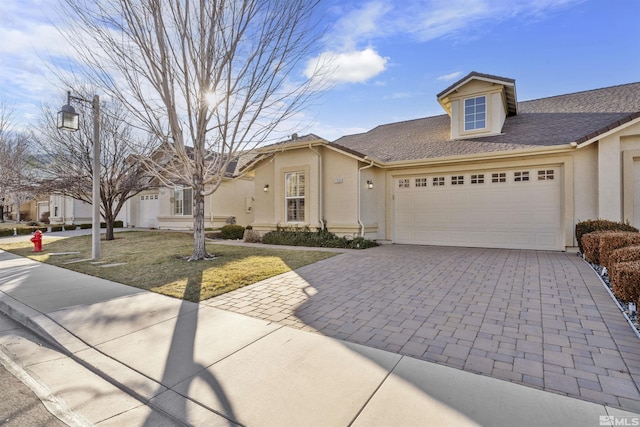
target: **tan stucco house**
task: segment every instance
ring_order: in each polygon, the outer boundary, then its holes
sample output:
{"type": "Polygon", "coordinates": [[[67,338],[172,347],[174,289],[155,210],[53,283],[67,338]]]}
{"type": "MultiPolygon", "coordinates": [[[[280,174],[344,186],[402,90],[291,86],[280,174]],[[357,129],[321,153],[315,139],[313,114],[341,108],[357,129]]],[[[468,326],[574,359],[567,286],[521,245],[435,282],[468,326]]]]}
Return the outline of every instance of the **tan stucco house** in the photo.
{"type": "Polygon", "coordinates": [[[379,126],[365,133],[345,136],[331,143],[314,135],[294,136],[288,141],[259,149],[259,160],[243,172],[254,179],[253,227],[262,233],[280,226],[326,227],[339,235],[362,236],[392,243],[557,250],[576,246],[573,227],[581,220],[596,218],[625,221],[640,227],[640,82],[518,103],[515,79],[473,72],[436,95],[446,114],[379,126]]]}

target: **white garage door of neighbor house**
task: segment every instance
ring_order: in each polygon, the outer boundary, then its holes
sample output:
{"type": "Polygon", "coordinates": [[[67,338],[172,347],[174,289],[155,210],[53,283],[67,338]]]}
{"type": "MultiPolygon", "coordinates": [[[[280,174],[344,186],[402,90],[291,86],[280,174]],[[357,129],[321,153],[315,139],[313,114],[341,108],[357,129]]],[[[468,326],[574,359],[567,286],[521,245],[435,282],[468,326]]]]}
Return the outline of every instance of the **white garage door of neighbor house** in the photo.
{"type": "Polygon", "coordinates": [[[404,177],[394,179],[394,243],[457,246],[557,250],[564,250],[561,228],[562,210],[560,168],[528,168],[519,170],[503,170],[404,177]]]}
{"type": "Polygon", "coordinates": [[[157,217],[159,210],[159,205],[158,194],[152,195],[140,195],[139,212],[139,219],[136,225],[139,227],[158,228],[158,222],[157,217]]]}

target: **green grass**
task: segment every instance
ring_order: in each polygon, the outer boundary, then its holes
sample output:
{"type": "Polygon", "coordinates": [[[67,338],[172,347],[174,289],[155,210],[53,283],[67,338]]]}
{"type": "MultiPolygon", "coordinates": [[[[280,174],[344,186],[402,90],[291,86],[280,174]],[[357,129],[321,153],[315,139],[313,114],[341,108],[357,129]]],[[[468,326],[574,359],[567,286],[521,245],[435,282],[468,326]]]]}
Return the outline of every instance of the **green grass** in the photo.
{"type": "Polygon", "coordinates": [[[45,234],[42,254],[32,252],[33,246],[27,237],[21,243],[4,243],[0,240],[1,249],[42,262],[178,298],[194,301],[201,301],[327,258],[336,254],[328,252],[217,245],[207,242],[207,251],[216,256],[215,260],[191,262],[185,260],[192,252],[193,238],[190,234],[165,232],[127,232],[117,233],[114,241],[101,241],[101,264],[94,264],[87,259],[91,257],[91,236],[62,238],[45,234]],[[104,266],[104,264],[127,263],[119,266],[104,266]],[[75,254],[55,255],[64,252],[80,252],[75,254]]]}

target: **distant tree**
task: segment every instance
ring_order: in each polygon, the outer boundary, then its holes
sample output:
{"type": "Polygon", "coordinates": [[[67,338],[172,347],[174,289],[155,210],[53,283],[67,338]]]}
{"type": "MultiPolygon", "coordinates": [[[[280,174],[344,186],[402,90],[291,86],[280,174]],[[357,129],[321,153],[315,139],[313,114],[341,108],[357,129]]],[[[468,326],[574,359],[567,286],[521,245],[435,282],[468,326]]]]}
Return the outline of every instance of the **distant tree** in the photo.
{"type": "Polygon", "coordinates": [[[2,212],[4,217],[4,205],[16,205],[16,223],[21,221],[20,206],[24,203],[34,198],[37,192],[36,178],[37,174],[37,162],[31,152],[32,141],[25,133],[15,129],[12,110],[4,101],[0,101],[0,200],[3,205],[2,212]]]}
{"type": "Polygon", "coordinates": [[[204,200],[218,189],[228,168],[240,155],[273,138],[273,131],[301,110],[314,92],[310,79],[303,77],[302,69],[312,53],[321,34],[315,29],[313,12],[319,0],[213,0],[194,2],[187,0],[61,0],[66,6],[65,14],[71,21],[64,30],[83,61],[83,76],[121,102],[162,142],[163,162],[157,162],[155,157],[139,158],[166,185],[184,185],[192,188],[194,244],[191,260],[206,259],[204,227],[204,200]]]}
{"type": "MultiPolygon", "coordinates": [[[[139,162],[132,160],[137,156],[145,156],[149,154],[146,142],[136,135],[135,131],[128,123],[129,114],[119,102],[108,103],[102,102],[100,109],[100,142],[101,146],[100,167],[100,210],[106,224],[106,240],[114,240],[114,225],[116,218],[126,201],[151,186],[152,177],[139,162]]],[[[54,193],[62,194],[87,203],[92,203],[93,162],[93,121],[90,106],[74,103],[74,108],[81,113],[80,127],[77,132],[60,131],[56,126],[56,115],[59,108],[44,106],[40,126],[34,136],[42,150],[41,167],[44,179],[40,181],[42,188],[54,193]]]]}

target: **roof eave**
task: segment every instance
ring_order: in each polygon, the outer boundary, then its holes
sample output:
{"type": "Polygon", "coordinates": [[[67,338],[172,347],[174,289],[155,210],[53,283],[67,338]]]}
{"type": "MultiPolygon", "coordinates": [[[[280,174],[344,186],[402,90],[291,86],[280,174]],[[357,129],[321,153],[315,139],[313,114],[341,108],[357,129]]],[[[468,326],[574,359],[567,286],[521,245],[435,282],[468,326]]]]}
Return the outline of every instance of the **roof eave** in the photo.
{"type": "Polygon", "coordinates": [[[486,152],[473,154],[463,155],[448,156],[433,158],[405,160],[389,162],[383,163],[381,167],[385,168],[429,166],[439,164],[461,163],[491,160],[506,159],[515,157],[532,156],[537,156],[547,154],[556,154],[573,151],[577,148],[577,144],[573,142],[571,143],[548,147],[543,147],[515,150],[486,152]]]}
{"type": "Polygon", "coordinates": [[[615,122],[607,126],[593,132],[575,141],[578,148],[582,148],[621,130],[634,125],[640,122],[640,112],[635,112],[626,117],[615,122]]]}

